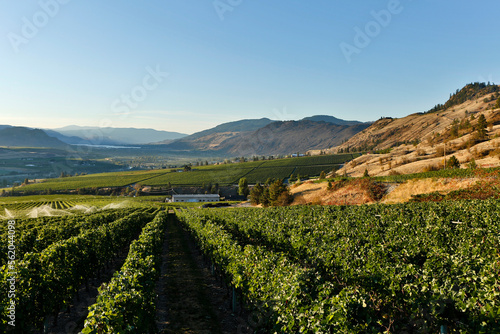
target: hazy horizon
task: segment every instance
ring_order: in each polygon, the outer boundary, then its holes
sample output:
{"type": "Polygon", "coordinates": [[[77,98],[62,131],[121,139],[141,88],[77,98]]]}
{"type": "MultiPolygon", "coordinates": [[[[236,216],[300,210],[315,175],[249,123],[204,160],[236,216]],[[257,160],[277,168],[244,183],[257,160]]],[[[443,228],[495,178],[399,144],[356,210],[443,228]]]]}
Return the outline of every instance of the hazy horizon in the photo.
{"type": "MultiPolygon", "coordinates": [[[[210,128],[206,128],[190,133],[185,133],[177,131],[161,130],[153,128],[141,127],[119,127],[111,126],[107,127],[107,126],[103,127],[87,125],[82,125],[72,124],[56,127],[39,127],[35,126],[33,127],[20,124],[19,125],[13,124],[0,124],[1,125],[7,125],[17,127],[25,127],[37,129],[58,131],[65,130],[75,127],[83,129],[90,128],[94,129],[95,128],[110,128],[114,129],[125,128],[131,128],[139,130],[146,130],[165,131],[187,135],[191,135],[195,133],[209,129],[210,128]]],[[[270,120],[275,121],[298,121],[302,119],[278,120],[270,120]]],[[[305,117],[316,116],[331,116],[336,117],[332,115],[310,115],[305,117]]],[[[346,121],[357,121],[359,120],[353,119],[340,119],[346,121]]],[[[223,123],[219,123],[213,126],[214,127],[223,124],[223,123]]],[[[250,119],[240,119],[237,121],[244,120],[252,120],[250,119]]],[[[367,122],[372,122],[376,120],[366,121],[367,122]]],[[[224,122],[225,123],[229,122],[224,122]]]]}

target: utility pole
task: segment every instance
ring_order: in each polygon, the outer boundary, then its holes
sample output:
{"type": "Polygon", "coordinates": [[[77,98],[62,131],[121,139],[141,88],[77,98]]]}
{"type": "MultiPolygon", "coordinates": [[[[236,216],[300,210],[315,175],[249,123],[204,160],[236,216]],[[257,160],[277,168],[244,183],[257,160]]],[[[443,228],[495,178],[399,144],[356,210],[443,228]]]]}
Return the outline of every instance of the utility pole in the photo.
{"type": "Polygon", "coordinates": [[[443,154],[444,158],[444,169],[446,169],[446,143],[442,143],[444,144],[444,150],[443,154]]]}

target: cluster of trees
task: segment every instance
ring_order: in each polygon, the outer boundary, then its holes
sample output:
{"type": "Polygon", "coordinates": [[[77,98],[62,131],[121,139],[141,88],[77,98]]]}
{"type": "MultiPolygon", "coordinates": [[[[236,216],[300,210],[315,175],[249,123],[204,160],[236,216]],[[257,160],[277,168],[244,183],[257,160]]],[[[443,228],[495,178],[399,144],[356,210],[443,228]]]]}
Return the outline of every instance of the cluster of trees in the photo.
{"type": "Polygon", "coordinates": [[[342,148],[339,149],[337,153],[340,154],[345,153],[360,152],[372,150],[376,145],[370,145],[364,144],[363,146],[357,147],[348,147],[344,149],[342,148]]]}
{"type": "Polygon", "coordinates": [[[206,194],[210,193],[211,194],[218,194],[219,192],[219,183],[214,183],[216,184],[209,183],[207,184],[203,183],[201,188],[202,192],[203,192],[206,194]]]}
{"type": "Polygon", "coordinates": [[[295,182],[295,181],[300,183],[301,181],[306,180],[310,177],[307,175],[303,175],[297,174],[296,176],[292,173],[289,178],[289,182],[295,182]]]}
{"type": "MultiPolygon", "coordinates": [[[[73,175],[71,175],[71,174],[64,171],[62,171],[59,176],[61,178],[69,177],[74,176],[78,176],[78,173],[76,173],[73,175]]],[[[86,173],[82,173],[81,175],[86,175],[86,173]]]]}
{"type": "Polygon", "coordinates": [[[251,203],[255,205],[261,204],[265,207],[270,206],[282,206],[289,205],[293,201],[293,197],[286,186],[281,179],[268,179],[264,185],[257,183],[250,192],[246,178],[241,178],[239,184],[239,194],[245,196],[251,195],[250,196],[251,203]]]}
{"type": "MultiPolygon", "coordinates": [[[[260,156],[262,157],[257,156],[253,156],[252,159],[254,161],[258,161],[263,160],[261,161],[270,160],[274,160],[275,158],[274,156],[270,155],[266,158],[266,156],[260,156]]],[[[284,158],[281,156],[276,157],[279,159],[280,158],[284,158]]]]}
{"type": "Polygon", "coordinates": [[[474,144],[488,139],[487,127],[492,125],[486,120],[485,115],[481,114],[476,118],[474,114],[469,117],[465,117],[460,121],[455,118],[449,130],[445,131],[442,135],[440,133],[436,133],[429,143],[433,144],[437,142],[445,142],[450,139],[458,138],[466,134],[473,134],[473,137],[469,140],[474,144]]]}
{"type": "Polygon", "coordinates": [[[461,90],[457,90],[454,94],[450,95],[450,99],[444,104],[438,104],[427,112],[430,113],[440,111],[460,104],[466,101],[471,99],[480,97],[490,93],[499,92],[500,90],[499,86],[495,85],[496,84],[490,82],[484,83],[475,82],[467,85],[463,88],[461,90]]]}

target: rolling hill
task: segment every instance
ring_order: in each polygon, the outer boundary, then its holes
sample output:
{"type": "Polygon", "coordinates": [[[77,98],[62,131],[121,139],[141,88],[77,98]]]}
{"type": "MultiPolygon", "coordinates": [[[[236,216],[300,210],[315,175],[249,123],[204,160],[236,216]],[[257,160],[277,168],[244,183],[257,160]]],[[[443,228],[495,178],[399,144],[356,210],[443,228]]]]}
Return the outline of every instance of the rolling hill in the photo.
{"type": "Polygon", "coordinates": [[[333,116],[325,115],[314,115],[316,116],[307,117],[302,120],[308,121],[323,122],[325,122],[330,123],[338,125],[347,125],[349,126],[362,124],[362,122],[356,121],[348,121],[337,118],[333,116]]]}
{"type": "Polygon", "coordinates": [[[160,131],[152,129],[122,128],[116,128],[106,127],[102,128],[94,127],[82,127],[73,125],[53,130],[49,132],[52,135],[57,137],[61,140],[69,143],[70,144],[83,144],[81,143],[100,145],[135,145],[146,144],[163,141],[170,141],[182,138],[188,135],[182,133],[165,131],[160,131]],[[83,142],[77,140],[79,138],[83,139],[83,142]]]}
{"type": "Polygon", "coordinates": [[[295,153],[339,144],[348,139],[371,124],[352,121],[344,121],[331,116],[312,116],[310,120],[290,121],[273,121],[267,118],[252,120],[245,120],[221,124],[217,127],[200,132],[165,145],[165,150],[180,151],[211,151],[232,156],[271,155],[295,153]]]}
{"type": "Polygon", "coordinates": [[[42,130],[38,129],[32,129],[24,127],[6,127],[0,130],[0,146],[19,147],[42,147],[59,148],[63,148],[68,145],[56,138],[51,137],[42,130]]]}
{"type": "Polygon", "coordinates": [[[228,139],[222,142],[219,146],[219,150],[223,151],[233,156],[266,155],[289,154],[297,152],[305,152],[309,150],[321,148],[339,144],[366,128],[370,124],[361,124],[352,126],[342,125],[336,125],[331,123],[300,120],[302,121],[294,121],[274,122],[256,131],[241,136],[228,139]]]}
{"type": "Polygon", "coordinates": [[[255,131],[273,122],[272,120],[265,118],[260,119],[248,119],[220,124],[213,128],[201,131],[172,142],[160,142],[156,144],[166,144],[165,148],[168,150],[202,150],[202,151],[215,149],[225,140],[255,131]]]}

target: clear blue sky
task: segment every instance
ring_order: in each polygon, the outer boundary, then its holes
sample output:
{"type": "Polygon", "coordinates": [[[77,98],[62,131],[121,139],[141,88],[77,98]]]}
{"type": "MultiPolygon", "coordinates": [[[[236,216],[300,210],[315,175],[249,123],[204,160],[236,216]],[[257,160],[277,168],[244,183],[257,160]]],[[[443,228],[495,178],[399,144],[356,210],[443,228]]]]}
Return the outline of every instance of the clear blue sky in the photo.
{"type": "Polygon", "coordinates": [[[87,0],[56,0],[26,1],[4,0],[0,4],[0,124],[53,128],[72,124],[91,126],[137,127],[192,133],[224,122],[247,118],[296,119],[319,114],[364,121],[375,120],[383,116],[401,117],[414,112],[428,110],[436,104],[445,102],[451,92],[472,81],[492,81],[500,84],[500,19],[500,2],[493,0],[477,2],[461,0],[434,1],[428,0],[355,1],[349,0],[277,0],[273,1],[257,0],[153,0],[149,1],[87,0]],[[370,35],[359,37],[359,29],[370,35]],[[381,15],[377,23],[373,11],[381,15]]]}

